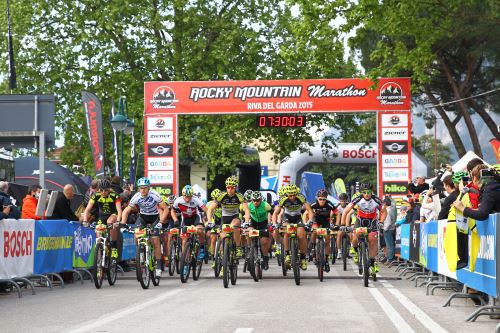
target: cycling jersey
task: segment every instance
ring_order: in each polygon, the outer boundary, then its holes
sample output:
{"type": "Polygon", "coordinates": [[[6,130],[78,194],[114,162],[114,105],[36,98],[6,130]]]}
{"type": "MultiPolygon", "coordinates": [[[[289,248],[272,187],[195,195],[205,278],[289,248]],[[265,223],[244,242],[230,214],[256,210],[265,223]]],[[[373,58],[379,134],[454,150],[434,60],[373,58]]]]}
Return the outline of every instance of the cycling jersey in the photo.
{"type": "Polygon", "coordinates": [[[331,213],[331,212],[336,213],[337,213],[337,208],[333,203],[328,200],[326,200],[326,202],[322,207],[317,200],[311,206],[312,209],[314,213],[314,218],[315,222],[319,222],[323,223],[327,222],[330,217],[331,213]]]}
{"type": "Polygon", "coordinates": [[[141,193],[136,193],[129,202],[129,206],[138,206],[140,210],[140,215],[155,215],[159,214],[157,205],[163,201],[160,195],[154,190],[150,190],[146,196],[147,197],[142,197],[141,193]]]}
{"type": "Polygon", "coordinates": [[[262,223],[265,222],[267,224],[269,212],[273,209],[272,208],[270,204],[264,201],[262,201],[258,207],[255,206],[253,202],[249,203],[248,205],[252,222],[262,223]]]}
{"type": "Polygon", "coordinates": [[[345,207],[342,207],[340,203],[336,208],[337,208],[337,210],[341,215],[347,207],[347,203],[345,207]]]}
{"type": "Polygon", "coordinates": [[[300,216],[301,214],[303,205],[306,203],[306,199],[302,194],[298,194],[295,198],[295,199],[292,200],[287,197],[281,197],[279,203],[279,207],[283,208],[284,210],[284,214],[291,216],[300,216]]]}
{"type": "Polygon", "coordinates": [[[210,201],[207,205],[209,207],[212,205],[216,205],[216,207],[214,211],[213,210],[212,221],[211,222],[218,224],[220,224],[220,222],[222,215],[222,209],[218,203],[214,201],[210,201]]]}
{"type": "Polygon", "coordinates": [[[196,217],[198,215],[198,208],[201,208],[201,210],[205,209],[205,205],[203,203],[200,199],[196,197],[192,197],[190,201],[188,202],[185,201],[183,196],[181,196],[176,199],[173,204],[173,208],[180,211],[183,219],[196,217]]]}
{"type": "Polygon", "coordinates": [[[121,200],[119,196],[114,192],[110,192],[105,198],[101,193],[97,192],[92,194],[89,201],[93,203],[98,208],[99,212],[99,220],[103,217],[108,217],[113,214],[117,214],[116,203],[120,203],[121,205],[121,200]]]}
{"type": "Polygon", "coordinates": [[[226,192],[222,192],[216,199],[215,202],[219,203],[222,209],[222,216],[230,216],[239,215],[239,208],[240,204],[244,202],[244,198],[242,194],[238,192],[235,193],[235,195],[231,196],[226,192]]]}
{"type": "Polygon", "coordinates": [[[348,205],[352,207],[357,207],[357,217],[361,219],[375,219],[377,216],[377,210],[381,212],[382,206],[382,202],[377,196],[373,195],[369,199],[365,199],[362,195],[357,197],[348,205]]]}

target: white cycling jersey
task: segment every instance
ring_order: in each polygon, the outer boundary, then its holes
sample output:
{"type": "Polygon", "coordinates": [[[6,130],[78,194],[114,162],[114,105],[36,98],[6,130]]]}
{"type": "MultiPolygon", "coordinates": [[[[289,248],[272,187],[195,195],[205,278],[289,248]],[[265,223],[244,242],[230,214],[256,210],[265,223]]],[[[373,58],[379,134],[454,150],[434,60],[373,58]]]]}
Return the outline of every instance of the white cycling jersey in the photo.
{"type": "Polygon", "coordinates": [[[155,215],[159,214],[157,205],[163,201],[161,197],[155,190],[150,190],[147,196],[143,197],[139,192],[135,194],[129,202],[129,206],[139,206],[140,214],[147,215],[155,215]]]}

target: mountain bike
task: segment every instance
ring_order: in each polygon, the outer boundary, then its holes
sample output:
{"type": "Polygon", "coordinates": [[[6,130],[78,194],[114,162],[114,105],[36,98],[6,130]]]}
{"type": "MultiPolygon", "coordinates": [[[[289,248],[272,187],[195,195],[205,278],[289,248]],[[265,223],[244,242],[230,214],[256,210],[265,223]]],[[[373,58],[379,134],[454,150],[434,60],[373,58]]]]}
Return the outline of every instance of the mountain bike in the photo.
{"type": "Polygon", "coordinates": [[[297,224],[288,224],[286,227],[286,232],[289,236],[289,246],[291,257],[291,267],[293,272],[294,278],[296,285],[300,285],[300,257],[298,249],[297,226],[297,224]]]}
{"type": "Polygon", "coordinates": [[[326,228],[317,228],[316,231],[316,237],[317,235],[316,244],[316,252],[315,250],[316,256],[316,264],[318,271],[318,277],[321,283],[323,281],[326,262],[325,253],[325,239],[328,234],[328,229],[326,228]]]}
{"type": "Polygon", "coordinates": [[[250,240],[249,259],[248,261],[249,265],[249,271],[255,282],[258,282],[260,278],[262,280],[263,261],[261,249],[261,234],[259,230],[253,229],[248,232],[248,236],[250,240]]]}
{"type": "Polygon", "coordinates": [[[349,252],[351,244],[349,233],[353,231],[351,227],[342,227],[343,229],[342,228],[343,233],[341,241],[341,255],[343,263],[343,270],[346,271],[347,269],[347,260],[349,256],[349,252]]]}
{"type": "Polygon", "coordinates": [[[153,230],[149,227],[144,228],[139,228],[135,229],[135,235],[137,240],[136,261],[136,273],[137,279],[140,283],[143,289],[148,289],[151,281],[154,286],[158,286],[160,282],[160,276],[157,276],[155,272],[155,266],[154,247],[151,241],[153,230]]]}
{"type": "Polygon", "coordinates": [[[214,256],[213,260],[214,260],[214,271],[215,279],[219,277],[222,266],[222,254],[223,248],[222,244],[221,231],[218,227],[214,227],[211,232],[213,233],[217,233],[217,237],[215,247],[214,256]]]}
{"type": "Polygon", "coordinates": [[[357,236],[358,242],[358,256],[359,254],[358,266],[359,274],[362,275],[365,288],[368,287],[368,281],[370,273],[369,270],[368,247],[368,228],[364,227],[359,227],[354,229],[357,236]]]}
{"type": "Polygon", "coordinates": [[[279,260],[281,263],[282,272],[283,276],[287,276],[287,272],[289,268],[287,264],[285,263],[286,253],[284,245],[284,235],[287,229],[280,224],[278,229],[280,236],[280,242],[281,252],[278,257],[279,257],[279,260]]]}
{"type": "Polygon", "coordinates": [[[104,280],[104,276],[106,274],[109,285],[114,285],[117,277],[117,261],[111,258],[111,244],[109,236],[109,227],[105,224],[100,223],[95,226],[96,236],[97,234],[94,256],[94,263],[95,267],[94,272],[94,282],[97,289],[101,289],[104,280]]]}
{"type": "Polygon", "coordinates": [[[178,274],[180,273],[180,266],[181,246],[181,242],[179,238],[180,233],[179,228],[173,228],[169,230],[169,234],[171,238],[170,240],[169,259],[168,271],[170,276],[173,276],[175,272],[178,274]]]}
{"type": "Polygon", "coordinates": [[[203,260],[198,260],[200,248],[200,244],[197,233],[197,228],[195,225],[186,227],[186,232],[181,233],[181,238],[185,238],[186,240],[182,253],[180,261],[180,278],[182,283],[186,283],[189,277],[190,272],[192,269],[193,280],[198,280],[201,270],[203,264],[203,260]]]}
{"type": "Polygon", "coordinates": [[[233,237],[234,228],[229,224],[222,224],[222,231],[224,232],[224,236],[222,239],[222,245],[223,253],[222,257],[223,283],[224,288],[228,288],[229,280],[231,281],[231,285],[235,285],[237,278],[238,259],[236,257],[236,246],[234,242],[233,237]]]}
{"type": "Polygon", "coordinates": [[[338,250],[337,245],[338,227],[334,229],[332,228],[331,227],[330,236],[330,254],[332,257],[331,261],[332,265],[334,265],[336,261],[336,257],[338,250]]]}

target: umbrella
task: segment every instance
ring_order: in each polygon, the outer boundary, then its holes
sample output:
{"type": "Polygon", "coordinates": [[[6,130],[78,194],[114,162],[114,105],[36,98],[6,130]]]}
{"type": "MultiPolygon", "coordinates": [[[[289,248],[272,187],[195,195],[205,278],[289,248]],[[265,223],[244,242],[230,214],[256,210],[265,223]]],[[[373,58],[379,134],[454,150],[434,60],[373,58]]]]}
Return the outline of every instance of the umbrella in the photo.
{"type": "MultiPolygon", "coordinates": [[[[82,180],[82,179],[69,170],[54,162],[47,159],[45,159],[45,188],[49,190],[59,191],[61,192],[66,184],[72,184],[75,190],[75,194],[79,194],[83,195],[89,187],[82,180]]],[[[21,157],[14,159],[15,163],[15,183],[23,185],[31,185],[39,183],[39,157],[21,157]]]]}

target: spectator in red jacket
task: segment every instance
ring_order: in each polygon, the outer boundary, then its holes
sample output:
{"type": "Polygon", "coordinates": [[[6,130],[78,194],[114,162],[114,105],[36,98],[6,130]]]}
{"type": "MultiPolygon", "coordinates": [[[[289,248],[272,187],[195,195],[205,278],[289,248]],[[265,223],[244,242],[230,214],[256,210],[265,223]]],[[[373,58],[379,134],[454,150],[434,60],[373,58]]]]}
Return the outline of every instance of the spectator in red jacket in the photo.
{"type": "Polygon", "coordinates": [[[27,196],[23,200],[22,210],[21,217],[23,219],[32,219],[39,220],[43,217],[36,215],[36,210],[41,189],[40,185],[36,184],[29,187],[27,196]]]}

